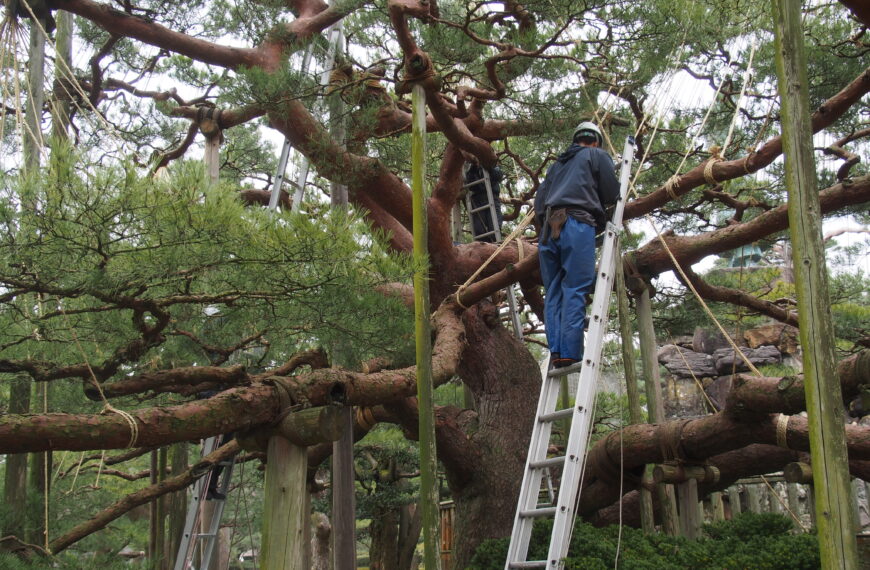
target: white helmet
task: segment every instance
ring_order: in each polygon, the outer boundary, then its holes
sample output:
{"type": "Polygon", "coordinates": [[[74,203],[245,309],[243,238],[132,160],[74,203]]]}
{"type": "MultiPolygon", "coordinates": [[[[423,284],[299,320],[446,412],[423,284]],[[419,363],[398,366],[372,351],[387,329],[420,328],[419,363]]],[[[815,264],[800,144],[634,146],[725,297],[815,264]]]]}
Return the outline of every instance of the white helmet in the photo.
{"type": "Polygon", "coordinates": [[[576,140],[579,134],[586,136],[594,136],[598,142],[599,146],[604,144],[603,136],[599,128],[592,122],[586,121],[580,123],[575,129],[572,136],[572,141],[576,140]]]}

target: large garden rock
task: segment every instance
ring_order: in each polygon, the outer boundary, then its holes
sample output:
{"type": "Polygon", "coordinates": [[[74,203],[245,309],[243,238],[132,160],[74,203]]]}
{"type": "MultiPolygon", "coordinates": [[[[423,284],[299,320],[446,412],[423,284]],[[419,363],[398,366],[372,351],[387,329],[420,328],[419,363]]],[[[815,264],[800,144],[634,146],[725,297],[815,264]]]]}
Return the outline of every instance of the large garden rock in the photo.
{"type": "MultiPolygon", "coordinates": [[[[712,356],[715,363],[715,369],[719,375],[731,374],[735,372],[743,372],[749,369],[742,357],[738,356],[732,348],[728,348],[715,351],[712,356]]],[[[782,361],[782,355],[778,349],[774,346],[762,346],[755,349],[744,347],[741,348],[741,352],[746,355],[749,361],[756,367],[773,364],[780,364],[782,361]]]]}
{"type": "Polygon", "coordinates": [[[697,352],[673,345],[666,345],[658,350],[658,360],[671,374],[681,377],[690,377],[693,375],[699,378],[716,375],[715,361],[710,355],[697,352]]]}
{"type": "Polygon", "coordinates": [[[794,327],[780,323],[761,326],[753,329],[747,330],[744,334],[747,344],[752,348],[757,348],[761,346],[774,346],[778,348],[781,353],[792,355],[798,354],[799,350],[798,330],[794,327]]]}

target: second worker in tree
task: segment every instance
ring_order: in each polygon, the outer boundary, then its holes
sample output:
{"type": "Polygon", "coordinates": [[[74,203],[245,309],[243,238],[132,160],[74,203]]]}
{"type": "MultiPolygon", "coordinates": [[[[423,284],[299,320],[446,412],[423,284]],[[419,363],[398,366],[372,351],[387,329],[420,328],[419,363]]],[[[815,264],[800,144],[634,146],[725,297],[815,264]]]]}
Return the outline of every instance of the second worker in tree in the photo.
{"type": "Polygon", "coordinates": [[[539,251],[540,268],[545,290],[545,323],[547,340],[553,365],[557,367],[568,366],[582,360],[584,349],[584,332],[586,317],[586,297],[591,292],[595,279],[595,248],[596,234],[603,231],[608,220],[606,211],[619,200],[619,186],[612,158],[600,147],[604,141],[601,132],[593,122],[582,122],[574,130],[571,144],[548,170],[545,179],[538,189],[534,203],[535,214],[541,228],[539,251]]]}

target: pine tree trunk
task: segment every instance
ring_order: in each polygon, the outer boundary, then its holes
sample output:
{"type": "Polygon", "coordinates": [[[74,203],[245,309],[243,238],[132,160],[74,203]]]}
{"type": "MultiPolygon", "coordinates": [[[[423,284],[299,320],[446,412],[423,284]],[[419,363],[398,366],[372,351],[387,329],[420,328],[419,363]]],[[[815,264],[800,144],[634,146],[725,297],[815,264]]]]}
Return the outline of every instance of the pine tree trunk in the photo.
{"type": "Polygon", "coordinates": [[[465,568],[477,546],[485,539],[510,535],[535,412],[534,402],[538,399],[541,381],[539,365],[526,347],[498,322],[493,306],[467,310],[465,317],[467,345],[459,370],[461,377],[472,391],[477,405],[477,419],[468,434],[480,450],[481,456],[471,459],[478,465],[473,478],[458,480],[461,475],[450,466],[446,467],[456,505],[454,536],[462,538],[454,544],[453,568],[465,568]]]}

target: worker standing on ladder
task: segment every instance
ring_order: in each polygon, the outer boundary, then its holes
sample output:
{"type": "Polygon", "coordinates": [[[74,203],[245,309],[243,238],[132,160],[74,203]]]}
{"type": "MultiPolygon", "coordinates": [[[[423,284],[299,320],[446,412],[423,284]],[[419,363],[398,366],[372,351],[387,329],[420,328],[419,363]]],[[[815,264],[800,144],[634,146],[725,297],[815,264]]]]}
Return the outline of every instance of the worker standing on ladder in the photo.
{"type": "Polygon", "coordinates": [[[572,143],[549,169],[543,182],[537,192],[534,203],[536,218],[541,228],[539,251],[540,268],[545,290],[545,323],[547,340],[554,367],[560,368],[579,362],[583,355],[587,296],[592,290],[595,279],[595,235],[605,229],[608,216],[605,211],[619,200],[619,184],[611,157],[600,147],[603,142],[601,131],[593,122],[581,122],[573,132],[572,143]]]}

